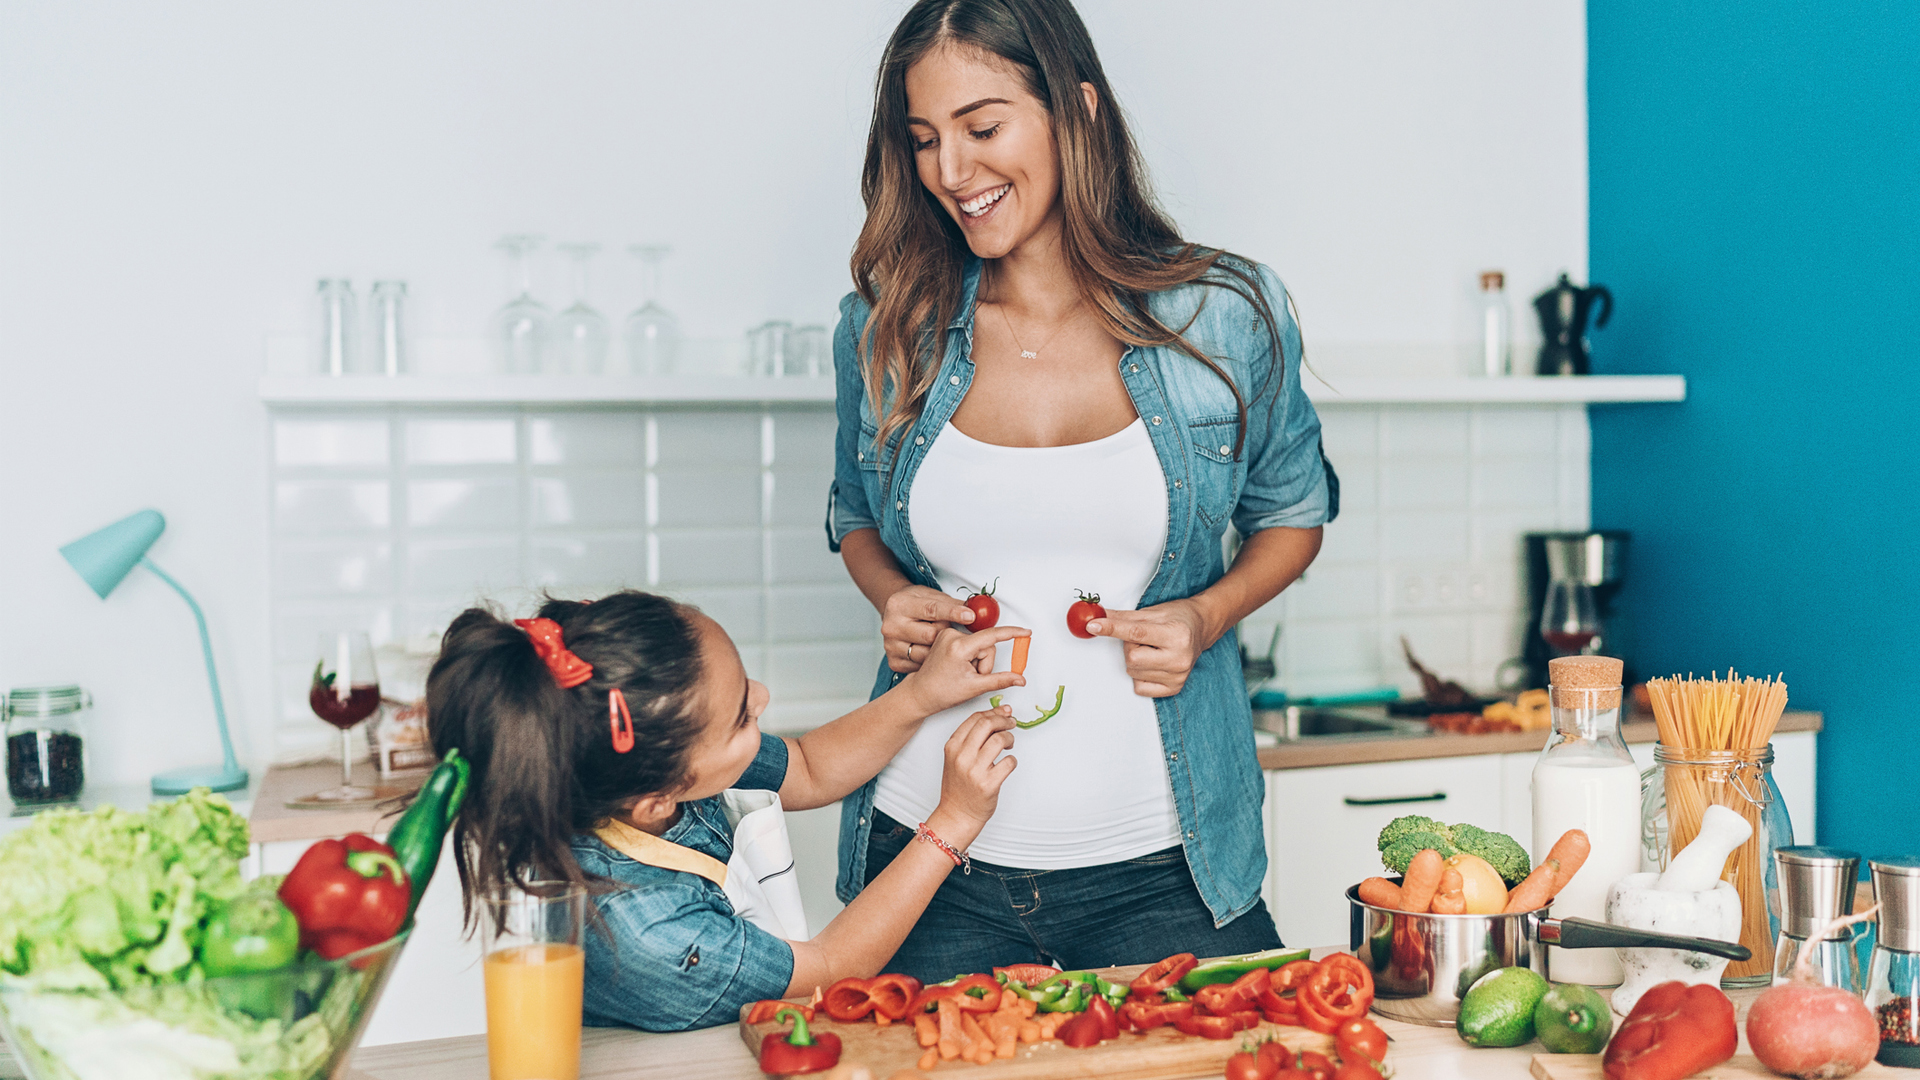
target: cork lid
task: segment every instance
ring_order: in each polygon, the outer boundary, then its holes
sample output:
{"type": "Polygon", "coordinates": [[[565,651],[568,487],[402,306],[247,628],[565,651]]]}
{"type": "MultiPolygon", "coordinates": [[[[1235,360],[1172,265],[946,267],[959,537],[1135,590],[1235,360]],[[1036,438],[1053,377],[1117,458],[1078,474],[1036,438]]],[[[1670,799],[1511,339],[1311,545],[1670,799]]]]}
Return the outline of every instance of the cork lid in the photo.
{"type": "Polygon", "coordinates": [[[1624,665],[1621,659],[1602,656],[1577,655],[1550,659],[1548,664],[1549,682],[1553,692],[1553,705],[1566,708],[1614,709],[1620,707],[1624,665]],[[1597,694],[1588,692],[1596,690],[1605,692],[1597,694]]]}

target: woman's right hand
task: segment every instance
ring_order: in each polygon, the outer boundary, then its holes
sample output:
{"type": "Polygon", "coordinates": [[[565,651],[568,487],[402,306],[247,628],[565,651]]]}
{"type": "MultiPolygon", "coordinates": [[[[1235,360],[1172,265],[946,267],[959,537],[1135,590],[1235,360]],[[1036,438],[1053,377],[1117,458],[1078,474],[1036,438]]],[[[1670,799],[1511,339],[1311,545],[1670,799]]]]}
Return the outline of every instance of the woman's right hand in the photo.
{"type": "Polygon", "coordinates": [[[886,657],[891,671],[904,674],[920,670],[939,631],[951,625],[968,626],[974,619],[973,612],[957,599],[935,589],[916,585],[908,585],[892,593],[887,599],[883,608],[881,629],[886,657]]]}
{"type": "Polygon", "coordinates": [[[1001,785],[1018,765],[1013,755],[999,756],[1014,746],[1012,707],[1005,706],[973,714],[961,723],[945,745],[945,764],[941,785],[941,800],[934,814],[956,818],[948,827],[956,832],[958,837],[941,834],[944,840],[963,848],[994,814],[1001,785]]]}
{"type": "Polygon", "coordinates": [[[937,632],[933,645],[915,652],[922,660],[919,670],[903,678],[889,693],[908,695],[912,710],[924,717],[1003,690],[1026,685],[1024,676],[1009,670],[994,672],[997,645],[1032,633],[1026,627],[996,626],[973,634],[949,628],[937,632]]]}

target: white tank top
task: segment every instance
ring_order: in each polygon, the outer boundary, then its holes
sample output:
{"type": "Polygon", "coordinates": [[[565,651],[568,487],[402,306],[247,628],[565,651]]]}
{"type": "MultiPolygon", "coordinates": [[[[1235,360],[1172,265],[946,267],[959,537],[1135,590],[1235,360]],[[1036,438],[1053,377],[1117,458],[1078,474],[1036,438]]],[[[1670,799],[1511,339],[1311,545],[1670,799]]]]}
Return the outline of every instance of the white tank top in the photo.
{"type": "MultiPolygon", "coordinates": [[[[1138,419],[1120,432],[1093,442],[1046,448],[1007,447],[979,442],[947,424],[929,450],[914,482],[909,511],[913,533],[945,592],[957,596],[996,581],[1001,623],[1032,629],[1026,685],[1004,694],[1017,720],[1033,720],[1065,685],[1063,708],[1042,726],[1015,732],[1018,767],[1001,789],[996,812],[969,850],[973,858],[1017,868],[1060,869],[1119,862],[1181,843],[1153,699],[1135,694],[1117,639],[1073,637],[1065,619],[1078,589],[1098,594],[1109,608],[1135,609],[1164,551],[1168,514],[1164,474],[1144,424],[1138,419]]],[[[983,698],[932,716],[878,777],[875,806],[908,826],[924,820],[939,802],[945,742],[963,719],[989,706],[983,698]]],[[[1012,645],[1000,645],[995,670],[1007,670],[1012,645]]]]}

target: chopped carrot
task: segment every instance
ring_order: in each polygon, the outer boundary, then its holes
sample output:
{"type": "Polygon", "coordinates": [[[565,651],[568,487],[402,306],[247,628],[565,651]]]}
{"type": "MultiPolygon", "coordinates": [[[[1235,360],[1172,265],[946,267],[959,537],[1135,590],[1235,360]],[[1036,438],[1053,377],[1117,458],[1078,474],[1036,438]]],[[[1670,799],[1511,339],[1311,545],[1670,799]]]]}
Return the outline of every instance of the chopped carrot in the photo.
{"type": "Polygon", "coordinates": [[[958,1033],[959,1055],[961,1060],[976,1061],[981,1045],[986,1041],[976,1022],[969,1013],[958,1013],[959,1020],[956,1026],[958,1033]]]}
{"type": "Polygon", "coordinates": [[[1003,1010],[1017,1007],[1022,998],[1011,989],[1003,989],[999,1002],[998,1009],[1003,1010]]]}
{"type": "Polygon", "coordinates": [[[1023,1020],[1019,1026],[1018,1041],[1025,1043],[1035,1043],[1041,1040],[1039,1024],[1031,1020],[1023,1020]]]}
{"type": "Polygon", "coordinates": [[[1037,1003],[1029,999],[1022,997],[1017,1000],[1016,1004],[1020,1014],[1024,1018],[1031,1018],[1037,1013],[1037,1003]]]}
{"type": "Polygon", "coordinates": [[[921,1013],[914,1016],[914,1022],[918,1044],[923,1047],[935,1047],[939,1040],[939,1028],[933,1015],[921,1013]]]}
{"type": "Polygon", "coordinates": [[[940,1000],[937,1005],[938,1015],[938,1038],[937,1045],[940,1057],[948,1060],[961,1056],[964,1033],[960,1022],[957,1004],[950,998],[940,1000]]]}
{"type": "Polygon", "coordinates": [[[1027,663],[1031,637],[1017,637],[1013,639],[1010,668],[1015,674],[1023,674],[1027,663]]]}
{"type": "Polygon", "coordinates": [[[928,1049],[920,1058],[916,1064],[916,1068],[923,1072],[933,1071],[940,1059],[937,1050],[928,1049]]]}
{"type": "Polygon", "coordinates": [[[885,1014],[875,1010],[872,1014],[873,1020],[877,1026],[883,1028],[889,1026],[893,1021],[885,1014]]]}

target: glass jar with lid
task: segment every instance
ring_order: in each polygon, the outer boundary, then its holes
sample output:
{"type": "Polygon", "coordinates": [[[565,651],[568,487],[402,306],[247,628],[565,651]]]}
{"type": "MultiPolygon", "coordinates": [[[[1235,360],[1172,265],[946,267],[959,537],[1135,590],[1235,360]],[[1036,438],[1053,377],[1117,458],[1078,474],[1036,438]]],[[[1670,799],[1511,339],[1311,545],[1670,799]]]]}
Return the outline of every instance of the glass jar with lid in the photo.
{"type": "Polygon", "coordinates": [[[9,692],[4,705],[8,793],[15,803],[25,805],[77,800],[85,785],[85,724],[92,707],[91,696],[74,684],[16,688],[9,692]]]}
{"type": "Polygon", "coordinates": [[[1875,945],[1864,999],[1874,1013],[1881,1039],[1877,1060],[1886,1065],[1909,1068],[1920,1067],[1920,856],[1907,855],[1870,861],[1875,900],[1879,907],[1875,945]]]}

